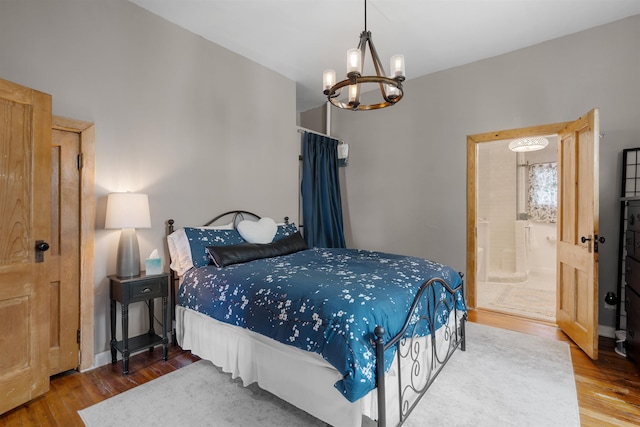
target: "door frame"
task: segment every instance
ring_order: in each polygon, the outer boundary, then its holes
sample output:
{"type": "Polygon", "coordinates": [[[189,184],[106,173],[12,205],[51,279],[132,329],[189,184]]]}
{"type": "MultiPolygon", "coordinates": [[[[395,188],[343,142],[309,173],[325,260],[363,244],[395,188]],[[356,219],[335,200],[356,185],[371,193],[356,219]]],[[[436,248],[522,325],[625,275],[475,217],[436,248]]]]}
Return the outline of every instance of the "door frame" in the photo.
{"type": "Polygon", "coordinates": [[[558,123],[484,133],[467,136],[467,251],[466,268],[467,302],[469,308],[477,309],[477,285],[476,281],[477,257],[477,179],[478,144],[496,141],[520,138],[525,137],[557,134],[571,122],[558,123]]]}
{"type": "Polygon", "coordinates": [[[80,305],[80,329],[81,333],[80,346],[79,369],[81,371],[92,368],[94,360],[94,304],[95,298],[94,275],[95,229],[96,206],[95,191],[95,127],[93,123],[56,116],[52,117],[52,128],[58,130],[79,133],[80,151],[82,158],[80,172],[80,305]]]}

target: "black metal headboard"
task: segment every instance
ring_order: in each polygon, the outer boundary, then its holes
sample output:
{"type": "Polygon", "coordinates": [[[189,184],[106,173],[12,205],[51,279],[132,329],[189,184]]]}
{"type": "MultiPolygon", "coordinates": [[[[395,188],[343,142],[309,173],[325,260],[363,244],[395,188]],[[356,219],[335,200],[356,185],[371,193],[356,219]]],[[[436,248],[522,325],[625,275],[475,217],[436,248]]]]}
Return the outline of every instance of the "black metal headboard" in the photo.
{"type": "MultiPolygon", "coordinates": [[[[251,212],[242,210],[232,210],[219,215],[208,221],[202,225],[203,227],[210,226],[214,224],[220,220],[226,217],[231,217],[233,222],[235,228],[239,222],[246,219],[255,220],[259,220],[261,217],[251,212]]],[[[175,231],[174,224],[175,223],[173,219],[169,219],[167,222],[168,226],[167,231],[167,235],[168,235],[175,231]]],[[[288,222],[288,217],[285,217],[285,222],[288,222]]]]}

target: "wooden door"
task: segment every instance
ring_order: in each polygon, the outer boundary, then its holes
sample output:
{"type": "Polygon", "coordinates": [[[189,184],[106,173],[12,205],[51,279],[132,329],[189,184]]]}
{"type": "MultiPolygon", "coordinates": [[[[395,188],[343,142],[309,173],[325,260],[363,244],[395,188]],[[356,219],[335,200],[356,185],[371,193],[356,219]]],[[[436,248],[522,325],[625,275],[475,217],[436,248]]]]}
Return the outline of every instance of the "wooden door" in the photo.
{"type": "Polygon", "coordinates": [[[50,95],[0,79],[0,323],[2,330],[0,334],[0,414],[5,412],[46,392],[49,388],[48,352],[49,348],[49,292],[46,273],[48,264],[48,253],[35,249],[39,241],[47,242],[50,238],[50,193],[51,129],[52,119],[50,95]]]}
{"type": "Polygon", "coordinates": [[[51,322],[50,326],[50,349],[49,353],[50,375],[77,368],[79,364],[80,276],[80,135],[76,132],[53,128],[52,135],[51,160],[51,232],[49,273],[51,322]]]}
{"type": "Polygon", "coordinates": [[[558,326],[594,360],[598,358],[598,268],[599,202],[598,194],[599,188],[598,176],[599,130],[598,109],[594,109],[579,119],[569,124],[559,132],[558,211],[557,280],[557,307],[556,314],[558,326]]]}

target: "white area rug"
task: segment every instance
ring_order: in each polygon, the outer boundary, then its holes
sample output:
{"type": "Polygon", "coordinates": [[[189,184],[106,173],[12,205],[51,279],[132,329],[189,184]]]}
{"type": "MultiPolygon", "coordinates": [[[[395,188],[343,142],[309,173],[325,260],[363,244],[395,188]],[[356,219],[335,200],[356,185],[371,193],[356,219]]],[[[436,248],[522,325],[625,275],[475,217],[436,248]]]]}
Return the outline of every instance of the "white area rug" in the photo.
{"type": "MultiPolygon", "coordinates": [[[[467,322],[467,351],[455,353],[436,381],[404,425],[409,426],[496,426],[567,427],[580,425],[575,383],[569,347],[566,343],[467,322]]],[[[164,425],[171,426],[259,426],[270,427],[293,426],[325,426],[325,424],[254,385],[244,388],[238,380],[233,380],[206,361],[200,361],[190,365],[80,411],[80,416],[88,427],[133,425],[138,426],[164,425]]],[[[375,425],[366,419],[364,425],[375,425]]]]}

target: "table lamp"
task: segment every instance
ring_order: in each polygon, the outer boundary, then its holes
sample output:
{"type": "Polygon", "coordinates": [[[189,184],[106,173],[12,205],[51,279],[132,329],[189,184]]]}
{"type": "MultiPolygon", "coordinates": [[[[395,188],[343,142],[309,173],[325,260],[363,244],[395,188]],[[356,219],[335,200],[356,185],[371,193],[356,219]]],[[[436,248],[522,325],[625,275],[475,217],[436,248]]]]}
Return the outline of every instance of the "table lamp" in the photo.
{"type": "Polygon", "coordinates": [[[135,228],[151,228],[148,198],[147,194],[131,193],[109,193],[107,197],[107,202],[105,224],[105,229],[122,229],[119,241],[117,256],[117,276],[121,278],[134,277],[140,275],[140,253],[135,228]]]}

